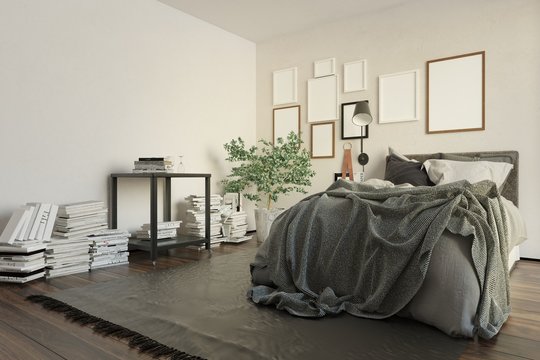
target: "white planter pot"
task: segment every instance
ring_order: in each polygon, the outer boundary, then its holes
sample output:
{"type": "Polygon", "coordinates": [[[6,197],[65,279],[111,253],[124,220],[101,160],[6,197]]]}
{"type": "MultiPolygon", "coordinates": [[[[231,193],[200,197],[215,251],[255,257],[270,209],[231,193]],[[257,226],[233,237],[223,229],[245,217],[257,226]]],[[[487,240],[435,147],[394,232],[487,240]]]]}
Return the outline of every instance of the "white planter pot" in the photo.
{"type": "Polygon", "coordinates": [[[261,243],[265,241],[269,234],[271,226],[273,222],[285,209],[279,208],[269,210],[265,208],[255,208],[255,218],[256,226],[257,242],[261,243]]]}

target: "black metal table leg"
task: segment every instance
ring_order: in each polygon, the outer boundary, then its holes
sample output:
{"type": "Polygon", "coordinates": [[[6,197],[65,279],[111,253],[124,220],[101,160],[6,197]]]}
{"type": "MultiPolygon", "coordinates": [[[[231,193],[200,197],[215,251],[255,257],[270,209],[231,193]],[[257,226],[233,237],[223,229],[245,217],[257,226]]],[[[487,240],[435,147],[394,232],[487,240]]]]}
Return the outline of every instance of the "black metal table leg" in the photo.
{"type": "Polygon", "coordinates": [[[118,195],[117,191],[118,179],[117,177],[111,176],[111,216],[110,221],[111,221],[110,225],[111,229],[117,229],[117,222],[118,216],[117,218],[118,200],[118,195]]]}
{"type": "Polygon", "coordinates": [[[210,177],[206,177],[205,180],[205,248],[206,250],[210,250],[210,235],[211,237],[210,228],[210,198],[211,194],[210,183],[210,177]]]}
{"type": "Polygon", "coordinates": [[[158,211],[157,206],[157,177],[153,176],[150,179],[150,226],[150,237],[151,247],[150,251],[151,261],[155,267],[157,256],[157,246],[158,224],[157,216],[158,211]]]}

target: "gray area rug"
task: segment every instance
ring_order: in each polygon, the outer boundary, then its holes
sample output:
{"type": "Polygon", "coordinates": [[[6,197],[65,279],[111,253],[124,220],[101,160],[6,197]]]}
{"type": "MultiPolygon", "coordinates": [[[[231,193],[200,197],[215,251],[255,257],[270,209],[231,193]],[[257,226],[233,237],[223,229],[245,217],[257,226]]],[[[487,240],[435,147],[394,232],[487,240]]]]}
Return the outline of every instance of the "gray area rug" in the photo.
{"type": "Polygon", "coordinates": [[[173,269],[142,274],[126,278],[58,292],[48,295],[77,309],[142,335],[166,346],[208,359],[417,359],[457,359],[467,346],[468,340],[451,338],[436,329],[414,321],[395,317],[385,320],[373,320],[358,318],[346,314],[318,319],[309,319],[294,317],[283,311],[255,305],[246,298],[246,292],[250,286],[249,263],[253,260],[256,249],[217,257],[173,269]]]}

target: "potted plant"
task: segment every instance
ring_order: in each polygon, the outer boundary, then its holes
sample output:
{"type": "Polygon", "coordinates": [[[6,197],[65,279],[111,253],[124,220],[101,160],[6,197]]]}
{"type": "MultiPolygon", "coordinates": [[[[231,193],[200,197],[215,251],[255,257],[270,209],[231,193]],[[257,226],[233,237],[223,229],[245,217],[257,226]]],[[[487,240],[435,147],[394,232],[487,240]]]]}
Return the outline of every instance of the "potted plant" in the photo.
{"type": "Polygon", "coordinates": [[[223,146],[228,154],[226,160],[239,165],[232,167],[231,174],[223,181],[226,192],[242,193],[244,197],[251,201],[258,203],[264,201],[264,208],[259,207],[255,211],[256,226],[259,241],[266,239],[272,222],[282,210],[273,208],[280,195],[285,195],[291,192],[308,193],[303,187],[311,185],[311,177],[316,174],[311,168],[310,156],[307,150],[301,148],[302,140],[292,131],[286,139],[278,138],[276,145],[264,140],[259,140],[260,146],[253,146],[247,149],[244,142],[241,138],[235,139],[223,146]]]}

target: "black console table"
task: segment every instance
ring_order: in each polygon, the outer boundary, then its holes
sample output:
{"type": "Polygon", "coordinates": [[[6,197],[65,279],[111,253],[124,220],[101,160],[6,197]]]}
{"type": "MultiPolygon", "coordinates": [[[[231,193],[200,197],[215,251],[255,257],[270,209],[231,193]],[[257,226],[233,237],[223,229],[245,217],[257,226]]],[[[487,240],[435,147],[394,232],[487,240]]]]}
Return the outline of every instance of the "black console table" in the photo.
{"type": "Polygon", "coordinates": [[[118,178],[141,178],[150,180],[150,240],[131,239],[129,243],[129,249],[138,249],[150,252],[150,256],[154,266],[156,261],[158,250],[196,244],[205,244],[206,249],[210,250],[210,182],[211,174],[199,173],[113,173],[111,177],[111,228],[117,229],[118,199],[118,178]],[[164,180],[163,199],[164,210],[163,215],[163,221],[171,221],[171,178],[204,178],[205,184],[205,238],[187,235],[179,235],[173,238],[157,240],[158,226],[158,179],[164,180]]]}

